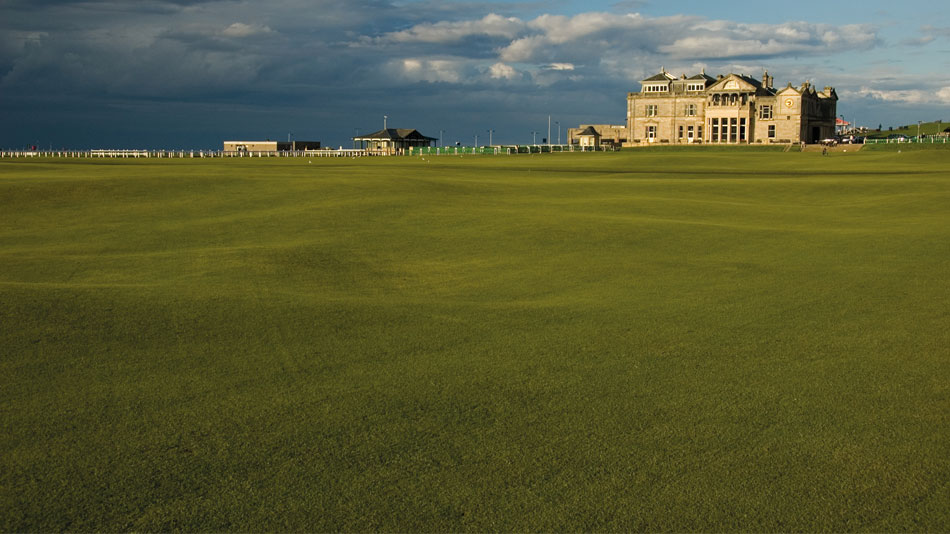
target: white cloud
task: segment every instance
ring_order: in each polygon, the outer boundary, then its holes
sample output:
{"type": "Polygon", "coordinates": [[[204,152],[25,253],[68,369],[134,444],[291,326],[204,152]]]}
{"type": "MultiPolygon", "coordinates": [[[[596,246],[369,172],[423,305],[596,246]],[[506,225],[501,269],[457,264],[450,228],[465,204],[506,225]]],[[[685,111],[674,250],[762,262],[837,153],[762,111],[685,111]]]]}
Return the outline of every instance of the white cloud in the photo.
{"type": "Polygon", "coordinates": [[[678,63],[690,66],[698,61],[714,59],[720,64],[745,59],[774,58],[829,55],[848,50],[873,48],[879,41],[876,28],[868,25],[836,25],[805,22],[789,22],[778,24],[753,24],[724,20],[714,20],[692,15],[651,17],[636,13],[623,14],[588,12],[569,16],[546,13],[528,21],[491,13],[480,18],[419,23],[403,30],[354,38],[347,44],[353,48],[372,48],[386,61],[408,58],[410,67],[399,67],[404,79],[473,82],[477,80],[523,80],[546,84],[562,80],[577,80],[594,76],[634,82],[649,70],[678,63]],[[445,68],[430,64],[417,63],[447,56],[464,59],[472,64],[466,69],[445,68]],[[576,75],[555,77],[556,71],[573,70],[576,75]]]}
{"type": "Polygon", "coordinates": [[[929,35],[920,37],[904,39],[899,43],[902,45],[914,47],[920,47],[925,46],[936,40],[935,36],[929,35]]]}
{"type": "Polygon", "coordinates": [[[922,32],[928,35],[936,36],[940,36],[950,38],[950,27],[937,27],[930,25],[926,25],[921,28],[922,32]]]}
{"type": "Polygon", "coordinates": [[[624,23],[634,18],[640,18],[640,15],[625,15],[620,17],[605,13],[592,12],[579,14],[572,17],[557,15],[542,15],[528,23],[531,28],[541,30],[550,43],[563,43],[577,40],[581,38],[601,31],[608,28],[627,25],[624,23]]]}
{"type": "Polygon", "coordinates": [[[492,65],[489,69],[490,77],[494,79],[504,79],[511,80],[520,78],[520,74],[511,66],[501,62],[499,62],[492,65]]]}
{"type": "Polygon", "coordinates": [[[405,80],[414,81],[459,83],[462,79],[462,63],[458,61],[442,59],[432,59],[410,58],[410,59],[397,60],[391,65],[405,80]]]}
{"type": "Polygon", "coordinates": [[[473,36],[483,36],[512,39],[524,30],[525,25],[520,19],[512,17],[508,18],[492,13],[478,20],[451,22],[446,21],[433,23],[418,24],[406,30],[384,34],[380,40],[384,42],[407,43],[454,43],[473,36]]]}
{"type": "Polygon", "coordinates": [[[508,61],[540,61],[544,58],[575,57],[586,58],[586,63],[594,62],[605,55],[653,48],[656,38],[654,27],[681,22],[685,17],[672,17],[648,19],[639,14],[616,15],[607,13],[591,12],[570,17],[559,15],[542,15],[528,22],[527,26],[532,33],[515,40],[500,49],[499,56],[508,61]]]}
{"type": "Polygon", "coordinates": [[[269,33],[272,31],[268,26],[254,25],[250,25],[239,22],[235,22],[222,31],[222,36],[240,38],[260,34],[269,33]]]}
{"type": "Polygon", "coordinates": [[[528,22],[526,32],[497,49],[499,58],[507,62],[529,62],[538,64],[569,63],[592,65],[616,57],[629,57],[643,54],[668,56],[673,59],[719,59],[813,55],[836,53],[844,50],[872,48],[878,43],[877,29],[867,25],[834,25],[803,22],[790,22],[779,24],[751,24],[722,20],[710,20],[695,16],[677,16],[649,18],[639,14],[616,15],[607,13],[591,12],[570,17],[559,15],[542,15],[528,22]]]}
{"type": "Polygon", "coordinates": [[[687,28],[688,37],[680,38],[657,47],[660,51],[676,58],[715,58],[770,57],[797,54],[827,54],[849,49],[871,48],[877,43],[876,29],[866,25],[855,25],[835,26],[802,22],[789,22],[777,25],[735,23],[727,21],[704,21],[687,28]]]}
{"type": "Polygon", "coordinates": [[[739,39],[732,37],[711,35],[682,38],[669,45],[660,46],[660,51],[667,53],[676,58],[725,58],[775,55],[783,53],[807,51],[804,46],[793,46],[788,43],[781,43],[773,39],[762,41],[751,39],[739,39]]]}
{"type": "Polygon", "coordinates": [[[512,42],[507,46],[500,50],[499,56],[503,61],[516,62],[530,61],[537,55],[537,51],[545,45],[545,39],[541,36],[531,36],[518,39],[512,42]]]}
{"type": "Polygon", "coordinates": [[[950,104],[950,85],[936,90],[918,89],[876,89],[863,86],[860,90],[851,92],[847,91],[842,92],[846,96],[870,98],[888,103],[905,104],[950,104]]]}

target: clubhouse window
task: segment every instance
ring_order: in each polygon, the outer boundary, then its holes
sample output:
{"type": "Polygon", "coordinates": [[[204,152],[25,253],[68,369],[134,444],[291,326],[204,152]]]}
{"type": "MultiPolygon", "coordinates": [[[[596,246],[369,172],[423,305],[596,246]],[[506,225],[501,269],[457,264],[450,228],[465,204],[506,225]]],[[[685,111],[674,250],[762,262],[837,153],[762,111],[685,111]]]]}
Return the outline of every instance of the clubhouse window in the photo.
{"type": "Polygon", "coordinates": [[[646,138],[650,140],[652,140],[656,138],[656,131],[657,127],[652,125],[646,127],[646,138]]]}
{"type": "Polygon", "coordinates": [[[746,118],[738,119],[734,118],[712,118],[710,122],[710,126],[711,142],[733,143],[746,140],[746,118]]]}
{"type": "Polygon", "coordinates": [[[772,124],[768,126],[768,138],[770,139],[774,139],[776,134],[776,128],[774,124],[772,124]]]}
{"type": "Polygon", "coordinates": [[[687,104],[686,107],[686,116],[692,117],[696,116],[696,111],[697,107],[696,104],[687,104]]]}
{"type": "Polygon", "coordinates": [[[650,117],[654,117],[657,116],[658,112],[658,105],[652,104],[646,106],[646,116],[650,117]]]}
{"type": "Polygon", "coordinates": [[[759,119],[767,120],[771,120],[773,117],[773,109],[771,105],[762,105],[759,109],[759,119]]]}

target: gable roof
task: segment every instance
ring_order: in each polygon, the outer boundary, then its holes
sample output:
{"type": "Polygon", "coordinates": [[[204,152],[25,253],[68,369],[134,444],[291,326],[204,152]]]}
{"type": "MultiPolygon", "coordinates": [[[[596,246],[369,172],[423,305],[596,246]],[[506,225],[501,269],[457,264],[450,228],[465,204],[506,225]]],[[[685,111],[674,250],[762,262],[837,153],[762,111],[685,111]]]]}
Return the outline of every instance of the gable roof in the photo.
{"type": "Polygon", "coordinates": [[[733,82],[737,87],[731,88],[748,91],[752,91],[758,94],[775,95],[775,90],[767,87],[760,81],[746,75],[732,73],[716,81],[712,86],[707,89],[712,91],[721,90],[725,90],[727,85],[733,82]]]}
{"type": "Polygon", "coordinates": [[[669,73],[664,70],[664,71],[641,81],[642,82],[668,82],[676,78],[669,73]]]}
{"type": "Polygon", "coordinates": [[[425,136],[415,129],[400,129],[388,128],[362,136],[357,136],[352,139],[357,140],[380,139],[391,140],[427,140],[432,141],[436,139],[425,136]]]}
{"type": "Polygon", "coordinates": [[[594,126],[588,126],[586,129],[576,135],[580,136],[600,136],[600,134],[592,127],[594,126]]]}
{"type": "Polygon", "coordinates": [[[717,90],[724,89],[729,85],[736,85],[734,88],[747,89],[755,89],[761,85],[752,83],[746,77],[735,74],[729,74],[718,80],[710,88],[710,90],[717,90]]]}
{"type": "Polygon", "coordinates": [[[800,95],[803,93],[789,83],[787,86],[777,91],[776,94],[793,93],[796,95],[800,95]]]}
{"type": "Polygon", "coordinates": [[[706,82],[708,87],[711,82],[715,82],[716,79],[708,75],[703,72],[700,73],[688,78],[688,80],[702,80],[706,82]]]}

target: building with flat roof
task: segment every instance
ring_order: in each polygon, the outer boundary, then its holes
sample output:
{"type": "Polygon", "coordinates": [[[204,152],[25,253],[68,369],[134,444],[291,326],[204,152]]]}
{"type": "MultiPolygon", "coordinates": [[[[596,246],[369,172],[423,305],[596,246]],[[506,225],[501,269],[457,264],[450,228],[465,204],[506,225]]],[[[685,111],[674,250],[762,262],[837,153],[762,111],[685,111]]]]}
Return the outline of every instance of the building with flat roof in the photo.
{"type": "Polygon", "coordinates": [[[322,144],[317,141],[292,141],[286,142],[265,140],[267,141],[223,141],[223,152],[227,154],[254,153],[281,152],[294,151],[319,150],[322,144]]]}

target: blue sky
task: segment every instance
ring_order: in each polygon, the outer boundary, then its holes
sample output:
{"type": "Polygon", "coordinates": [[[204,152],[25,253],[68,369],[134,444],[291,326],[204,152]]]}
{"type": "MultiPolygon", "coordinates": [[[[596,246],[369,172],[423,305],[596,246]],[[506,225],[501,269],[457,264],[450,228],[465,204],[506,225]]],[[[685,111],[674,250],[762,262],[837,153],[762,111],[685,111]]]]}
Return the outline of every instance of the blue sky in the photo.
{"type": "Polygon", "coordinates": [[[223,139],[316,139],[328,146],[350,146],[351,136],[380,129],[387,114],[389,127],[416,128],[447,143],[485,141],[491,128],[495,143],[530,143],[533,130],[546,133],[548,116],[563,129],[583,123],[624,123],[626,92],[640,90],[638,81],[664,68],[675,73],[743,73],[759,78],[766,68],[778,84],[807,82],[835,87],[840,97],[838,113],[859,125],[887,127],[932,120],[950,121],[950,2],[863,1],[859,3],[805,1],[782,3],[629,0],[485,2],[416,0],[275,0],[267,3],[243,0],[0,0],[0,147],[38,146],[60,148],[219,148],[223,139]]]}

